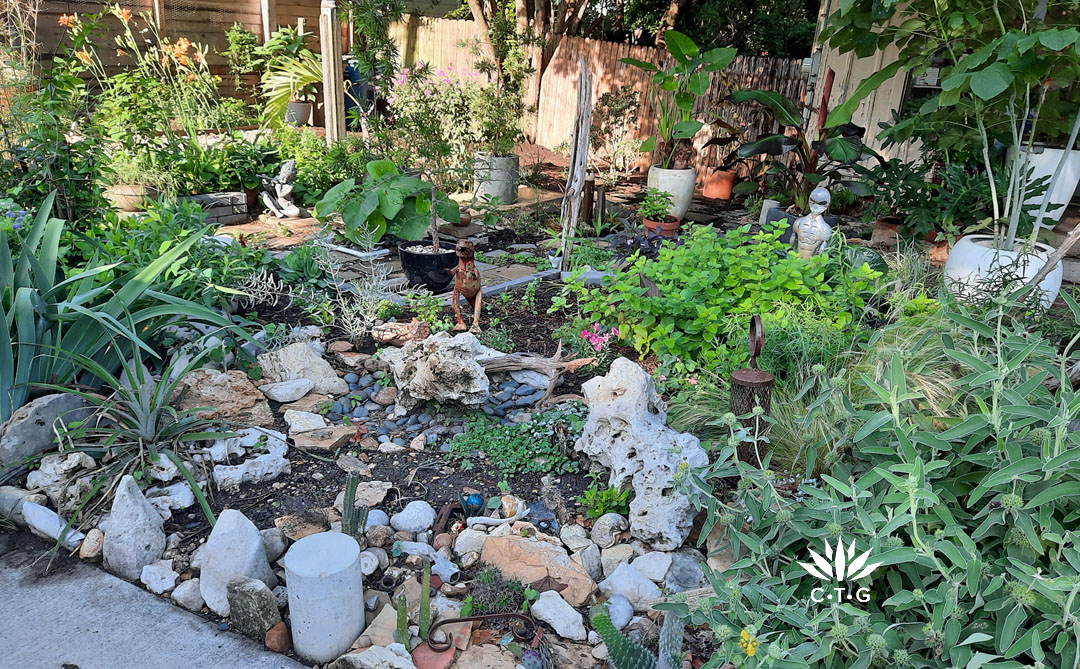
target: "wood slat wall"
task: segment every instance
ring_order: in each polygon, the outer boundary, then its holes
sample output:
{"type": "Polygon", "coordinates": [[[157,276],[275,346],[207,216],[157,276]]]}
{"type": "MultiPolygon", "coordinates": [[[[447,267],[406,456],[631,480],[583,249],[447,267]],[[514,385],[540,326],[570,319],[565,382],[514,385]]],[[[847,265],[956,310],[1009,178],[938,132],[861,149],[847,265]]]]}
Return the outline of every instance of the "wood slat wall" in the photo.
{"type": "MultiPolygon", "coordinates": [[[[653,91],[650,74],[619,61],[628,57],[666,66],[668,54],[654,48],[572,37],[562,39],[543,79],[538,109],[537,143],[553,148],[570,141],[576,104],[580,57],[584,57],[594,81],[593,102],[606,92],[629,84],[640,93],[639,138],[654,135],[656,122],[649,101],[653,91]]],[[[802,104],[806,98],[806,79],[801,59],[739,56],[727,69],[713,74],[711,88],[696,101],[695,116],[703,120],[722,118],[741,130],[740,139],[747,140],[778,129],[755,105],[731,105],[722,101],[735,88],[761,88],[776,91],[802,104]]],[[[241,22],[258,34],[262,33],[262,4],[260,0],[156,0],[164,6],[165,34],[174,39],[181,36],[211,46],[209,61],[214,72],[223,76],[223,88],[232,88],[222,59],[216,52],[226,48],[225,31],[235,22],[241,22]]],[[[402,22],[391,27],[390,33],[397,43],[404,66],[427,62],[440,71],[471,72],[477,59],[472,46],[479,34],[472,20],[436,19],[410,15],[402,22]]],[[[62,14],[101,11],[101,2],[46,0],[40,16],[38,38],[45,56],[55,52],[63,33],[56,20],[62,14]]],[[[274,5],[277,25],[296,25],[303,18],[306,31],[318,35],[319,0],[285,0],[274,5]]],[[[699,152],[696,166],[700,177],[724,158],[718,148],[699,152]]],[[[124,4],[136,12],[151,11],[154,0],[133,0],[124,4]]],[[[695,138],[700,148],[714,133],[711,127],[695,138]]]]}

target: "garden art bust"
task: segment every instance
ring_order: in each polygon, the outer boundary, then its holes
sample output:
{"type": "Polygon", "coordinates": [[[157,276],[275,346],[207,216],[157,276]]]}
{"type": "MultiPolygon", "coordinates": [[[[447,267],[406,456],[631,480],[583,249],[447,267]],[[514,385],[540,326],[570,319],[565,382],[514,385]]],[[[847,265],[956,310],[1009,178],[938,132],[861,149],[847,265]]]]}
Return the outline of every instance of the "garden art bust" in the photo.
{"type": "Polygon", "coordinates": [[[825,221],[824,216],[828,209],[831,199],[830,191],[822,187],[817,187],[811,193],[809,199],[810,213],[797,219],[793,226],[792,245],[802,257],[808,259],[824,250],[826,244],[832,233],[832,227],[825,221]]]}

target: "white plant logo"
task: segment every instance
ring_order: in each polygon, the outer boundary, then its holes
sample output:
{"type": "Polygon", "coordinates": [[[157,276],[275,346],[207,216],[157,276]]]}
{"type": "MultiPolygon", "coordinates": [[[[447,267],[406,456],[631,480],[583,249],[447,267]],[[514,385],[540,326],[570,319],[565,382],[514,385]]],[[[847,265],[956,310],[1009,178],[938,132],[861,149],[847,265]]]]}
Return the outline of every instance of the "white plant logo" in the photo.
{"type": "MultiPolygon", "coordinates": [[[[826,581],[835,580],[839,583],[858,580],[869,575],[883,563],[877,562],[867,564],[870,554],[869,550],[856,557],[856,550],[854,541],[845,549],[842,539],[838,539],[835,551],[829,543],[825,542],[825,558],[812,549],[808,549],[813,562],[798,562],[809,574],[826,581]]],[[[811,599],[819,603],[827,599],[833,599],[833,594],[826,595],[824,589],[819,587],[811,591],[811,599]]],[[[854,594],[854,598],[865,603],[869,598],[869,589],[859,587],[854,594]]],[[[833,589],[836,599],[843,600],[848,593],[841,586],[833,589]]]]}

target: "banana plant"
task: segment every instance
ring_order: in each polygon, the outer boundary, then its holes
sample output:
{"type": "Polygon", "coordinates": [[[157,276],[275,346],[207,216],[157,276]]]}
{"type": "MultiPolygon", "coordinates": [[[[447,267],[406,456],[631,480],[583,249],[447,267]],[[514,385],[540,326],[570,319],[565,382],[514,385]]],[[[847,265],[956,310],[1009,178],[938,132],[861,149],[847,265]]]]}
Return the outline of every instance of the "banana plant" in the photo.
{"type": "Polygon", "coordinates": [[[811,140],[803,126],[803,119],[797,105],[791,100],[773,91],[745,89],[732,92],[728,100],[737,104],[752,102],[762,104],[781,128],[781,132],[762,136],[738,147],[737,154],[742,158],[765,157],[758,172],[759,181],[749,181],[738,184],[734,190],[744,194],[757,191],[763,182],[772,182],[782,192],[790,196],[800,211],[807,211],[810,190],[829,181],[841,184],[860,197],[872,194],[866,185],[849,177],[847,170],[856,162],[871,157],[881,158],[861,141],[865,130],[859,126],[848,123],[824,130],[816,140],[811,140]]]}
{"type": "Polygon", "coordinates": [[[130,337],[144,354],[157,359],[157,353],[146,342],[176,318],[207,322],[246,338],[247,334],[222,315],[202,305],[153,290],[163,273],[197,243],[209,227],[181,242],[143,268],[111,280],[102,278],[118,264],[102,264],[94,260],[64,278],[59,262],[64,221],[50,216],[56,192],[45,198],[16,255],[12,253],[7,233],[0,228],[0,320],[5,326],[7,341],[0,341],[0,423],[8,419],[14,411],[27,402],[36,384],[68,385],[78,380],[80,369],[74,362],[79,356],[94,360],[112,372],[119,368],[121,361],[109,344],[115,336],[130,337]],[[54,355],[53,351],[64,351],[66,355],[54,355]]]}

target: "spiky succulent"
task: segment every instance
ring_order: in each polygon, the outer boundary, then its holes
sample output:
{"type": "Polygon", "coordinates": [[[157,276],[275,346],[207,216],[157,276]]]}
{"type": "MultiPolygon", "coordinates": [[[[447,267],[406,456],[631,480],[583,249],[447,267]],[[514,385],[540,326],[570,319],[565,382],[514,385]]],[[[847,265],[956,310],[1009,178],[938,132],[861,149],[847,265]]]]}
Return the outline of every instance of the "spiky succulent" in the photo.
{"type": "Polygon", "coordinates": [[[679,669],[682,665],[682,646],[684,626],[682,619],[670,612],[666,612],[660,632],[659,647],[659,657],[653,656],[649,651],[617,629],[611,621],[607,603],[603,603],[593,607],[590,611],[590,619],[593,626],[603,639],[608,649],[608,659],[615,669],[679,669]]]}

